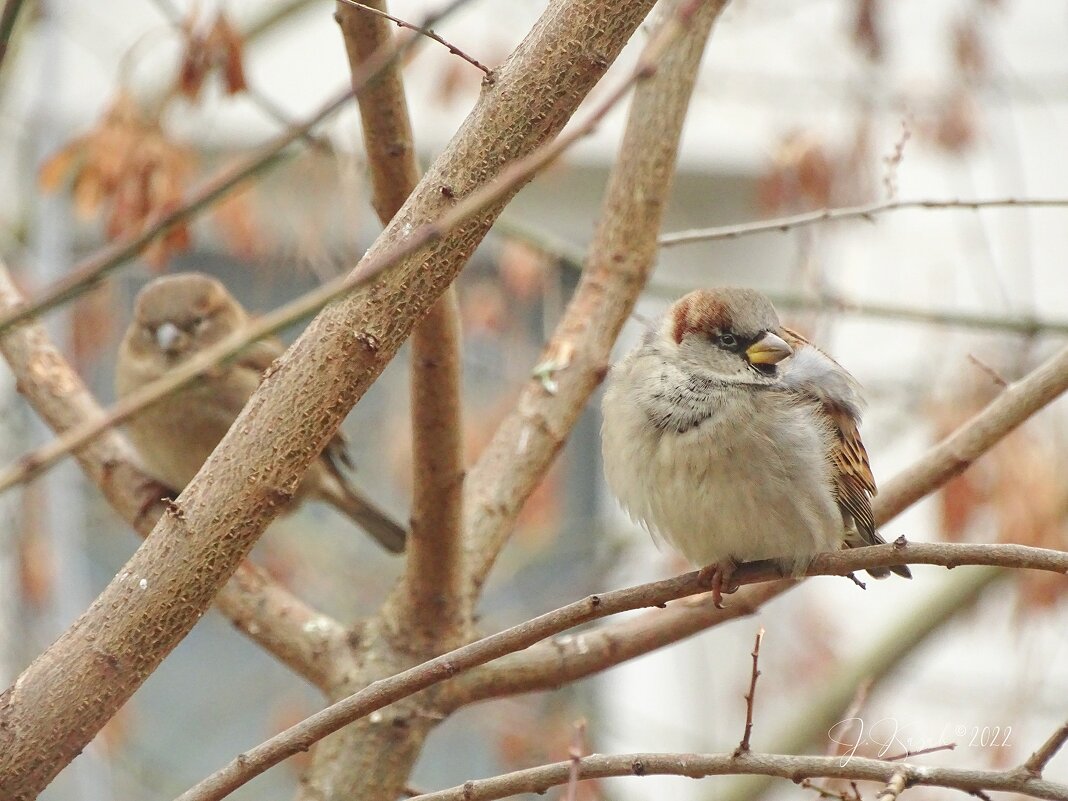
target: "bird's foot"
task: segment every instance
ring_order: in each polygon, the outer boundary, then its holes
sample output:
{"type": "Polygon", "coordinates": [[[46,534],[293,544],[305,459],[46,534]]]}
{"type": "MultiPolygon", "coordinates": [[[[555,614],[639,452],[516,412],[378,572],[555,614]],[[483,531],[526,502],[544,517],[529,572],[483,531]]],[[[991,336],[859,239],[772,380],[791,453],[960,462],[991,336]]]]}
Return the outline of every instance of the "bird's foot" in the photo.
{"type": "Polygon", "coordinates": [[[714,606],[719,609],[725,608],[723,601],[723,595],[737,591],[738,585],[733,583],[732,579],[736,564],[731,560],[724,561],[705,566],[699,571],[698,578],[701,583],[711,585],[712,598],[714,606]]]}

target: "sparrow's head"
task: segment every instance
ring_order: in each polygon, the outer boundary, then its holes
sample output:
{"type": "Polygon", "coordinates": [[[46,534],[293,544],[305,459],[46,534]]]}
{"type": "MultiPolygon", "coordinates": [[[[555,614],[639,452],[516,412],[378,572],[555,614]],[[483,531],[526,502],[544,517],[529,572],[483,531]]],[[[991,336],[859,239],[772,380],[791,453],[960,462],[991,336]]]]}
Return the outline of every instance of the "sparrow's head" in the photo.
{"type": "Polygon", "coordinates": [[[132,355],[174,364],[219,341],[244,324],[247,319],[245,312],[219,281],[199,273],[184,273],[157,278],[145,286],[135,300],[134,317],[126,334],[125,345],[132,355]]]}
{"type": "Polygon", "coordinates": [[[777,364],[793,354],[793,350],[783,337],[780,322],[772,304],[764,295],[750,288],[727,288],[692,291],[671,306],[660,333],[673,349],[677,361],[689,371],[730,381],[765,382],[777,378],[777,364]]]}

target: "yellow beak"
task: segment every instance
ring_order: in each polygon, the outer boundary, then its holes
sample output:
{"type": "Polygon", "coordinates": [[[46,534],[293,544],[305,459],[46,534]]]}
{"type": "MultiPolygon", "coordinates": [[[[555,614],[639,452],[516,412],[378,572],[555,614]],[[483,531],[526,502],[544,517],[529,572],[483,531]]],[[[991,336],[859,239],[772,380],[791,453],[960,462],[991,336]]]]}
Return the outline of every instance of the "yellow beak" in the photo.
{"type": "Polygon", "coordinates": [[[791,355],[793,351],[789,344],[774,333],[768,332],[759,340],[751,345],[746,351],[746,357],[751,364],[766,365],[764,364],[774,365],[791,355]]]}

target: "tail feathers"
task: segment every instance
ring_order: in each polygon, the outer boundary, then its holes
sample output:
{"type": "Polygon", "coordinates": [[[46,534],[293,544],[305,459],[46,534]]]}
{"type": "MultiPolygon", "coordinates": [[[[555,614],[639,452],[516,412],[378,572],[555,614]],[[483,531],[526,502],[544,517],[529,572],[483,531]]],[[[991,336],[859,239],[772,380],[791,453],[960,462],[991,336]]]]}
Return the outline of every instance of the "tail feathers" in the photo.
{"type": "Polygon", "coordinates": [[[376,540],[383,548],[392,553],[401,553],[405,550],[407,535],[406,530],[396,522],[386,513],[355,489],[346,483],[336,482],[337,492],[324,493],[324,499],[355,522],[376,540]]]}
{"type": "MultiPolygon", "coordinates": [[[[846,548],[852,548],[886,544],[885,540],[875,531],[860,533],[854,529],[850,531],[845,540],[846,548]]],[[[912,579],[911,570],[905,565],[897,565],[888,567],[869,568],[866,572],[874,579],[885,579],[892,573],[906,579],[912,579]]]]}

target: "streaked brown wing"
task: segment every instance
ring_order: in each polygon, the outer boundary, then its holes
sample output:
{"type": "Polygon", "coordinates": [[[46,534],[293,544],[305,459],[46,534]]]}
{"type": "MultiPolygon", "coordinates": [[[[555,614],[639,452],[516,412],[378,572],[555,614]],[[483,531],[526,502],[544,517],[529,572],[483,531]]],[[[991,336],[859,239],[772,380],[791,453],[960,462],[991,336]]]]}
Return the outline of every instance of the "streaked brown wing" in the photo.
{"type": "Polygon", "coordinates": [[[855,419],[846,411],[824,403],[824,410],[834,425],[835,439],[832,449],[832,460],[835,467],[836,498],[840,507],[852,516],[859,534],[870,544],[877,544],[881,541],[877,534],[870,498],[877,494],[877,488],[855,419]]]}
{"type": "MultiPolygon", "coordinates": [[[[818,401],[831,426],[833,436],[831,460],[835,468],[835,487],[836,499],[841,509],[853,518],[858,532],[868,544],[878,544],[882,540],[877,534],[870,500],[878,491],[870,466],[867,454],[861,439],[856,419],[848,409],[830,399],[813,395],[818,401]]],[[[783,327],[786,341],[796,347],[816,347],[795,331],[783,327]]],[[[831,363],[838,364],[830,357],[820,351],[831,363]]]]}

